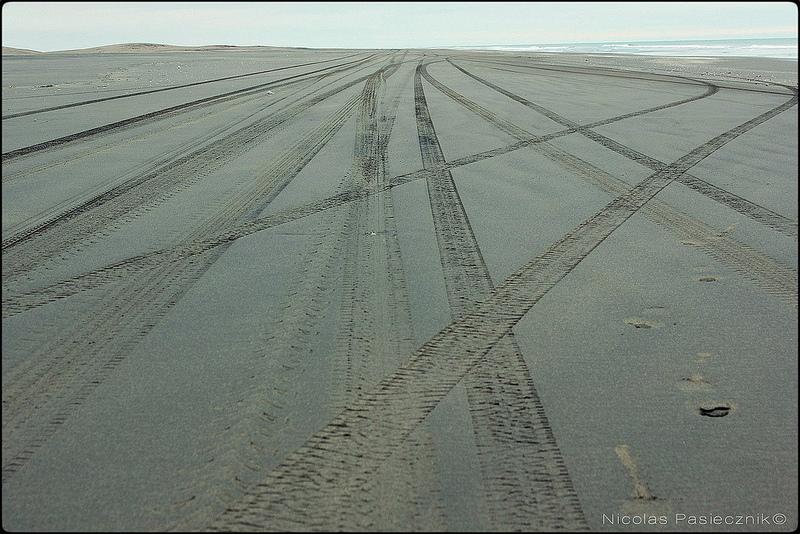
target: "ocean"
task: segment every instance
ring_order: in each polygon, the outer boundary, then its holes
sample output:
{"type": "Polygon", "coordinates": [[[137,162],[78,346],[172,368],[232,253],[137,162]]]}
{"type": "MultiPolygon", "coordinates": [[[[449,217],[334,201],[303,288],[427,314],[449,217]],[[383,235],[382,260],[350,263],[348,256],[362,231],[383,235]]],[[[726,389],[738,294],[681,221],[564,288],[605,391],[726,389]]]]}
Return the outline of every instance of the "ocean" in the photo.
{"type": "Polygon", "coordinates": [[[695,40],[651,41],[637,41],[582,43],[468,46],[448,47],[453,49],[474,50],[485,50],[543,52],[591,53],[611,54],[615,53],[670,56],[694,56],[717,57],[737,56],[798,59],[798,38],[766,38],[761,39],[695,40]]]}

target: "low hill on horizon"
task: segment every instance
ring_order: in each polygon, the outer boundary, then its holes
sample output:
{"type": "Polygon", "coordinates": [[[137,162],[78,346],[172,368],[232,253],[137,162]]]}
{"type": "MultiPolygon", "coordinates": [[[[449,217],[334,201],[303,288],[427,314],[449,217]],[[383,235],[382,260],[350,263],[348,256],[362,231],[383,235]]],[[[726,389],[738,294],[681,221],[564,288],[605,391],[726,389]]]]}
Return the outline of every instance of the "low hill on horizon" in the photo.
{"type": "Polygon", "coordinates": [[[44,53],[39,51],[28,49],[18,48],[2,46],[2,55],[36,55],[44,53]]]}
{"type": "Polygon", "coordinates": [[[172,45],[156,43],[119,43],[94,47],[43,52],[34,50],[3,46],[2,55],[22,55],[45,54],[78,53],[82,54],[101,53],[126,53],[159,52],[200,51],[217,50],[229,50],[288,49],[293,47],[280,47],[261,45],[251,45],[247,46],[216,44],[212,45],[190,46],[172,45]]]}

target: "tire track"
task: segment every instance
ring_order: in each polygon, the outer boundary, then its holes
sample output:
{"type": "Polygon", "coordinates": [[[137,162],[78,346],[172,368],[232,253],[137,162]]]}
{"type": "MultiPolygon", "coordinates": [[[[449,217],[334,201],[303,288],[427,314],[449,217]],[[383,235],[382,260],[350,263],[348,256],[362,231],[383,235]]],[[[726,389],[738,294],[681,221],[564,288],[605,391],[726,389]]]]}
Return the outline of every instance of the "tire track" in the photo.
{"type": "Polygon", "coordinates": [[[338,61],[358,55],[360,54],[356,53],[336,58],[282,67],[244,74],[236,75],[172,86],[95,99],[32,110],[2,116],[2,120],[37,114],[52,111],[82,106],[107,101],[138,96],[196,86],[216,82],[254,76],[295,68],[334,61],[338,61]]]}
{"type": "MultiPolygon", "coordinates": [[[[233,502],[231,495],[240,494],[262,471],[269,434],[276,431],[275,423],[289,416],[294,401],[280,390],[290,390],[308,369],[308,361],[314,358],[312,345],[321,328],[320,324],[334,294],[332,279],[346,278],[354,263],[350,254],[354,251],[348,244],[362,233],[354,223],[353,212],[344,210],[330,214],[321,227],[335,230],[321,232],[309,247],[304,261],[277,323],[264,332],[256,360],[268,357],[282,364],[269,372],[273,385],[278,374],[281,383],[274,387],[257,381],[235,410],[240,414],[233,422],[227,417],[218,424],[225,427],[207,456],[214,459],[211,472],[204,473],[187,488],[178,504],[183,515],[188,505],[192,511],[175,526],[178,530],[199,529],[208,522],[209,509],[219,509],[219,502],[233,502]],[[223,467],[236,476],[225,475],[223,481],[217,480],[216,471],[223,467]],[[209,498],[209,494],[219,493],[219,487],[226,487],[225,497],[209,498]]],[[[361,103],[356,120],[360,130],[356,132],[353,167],[340,186],[340,192],[354,186],[363,190],[368,187],[361,173],[362,164],[357,155],[373,152],[362,148],[358,143],[374,143],[385,146],[381,138],[388,138],[388,131],[377,123],[377,96],[381,78],[391,76],[395,70],[390,68],[383,73],[379,72],[367,81],[361,96],[361,103]]],[[[393,512],[408,520],[408,502],[404,498],[411,488],[394,478],[403,471],[395,469],[384,475],[375,491],[389,492],[386,503],[399,501],[398,506],[380,510],[375,508],[375,493],[364,491],[360,493],[362,514],[351,515],[349,526],[387,521],[393,512]]],[[[360,328],[359,340],[383,342],[393,347],[396,342],[388,339],[396,335],[391,327],[384,338],[380,335],[368,339],[369,329],[360,328]]],[[[345,296],[336,316],[340,323],[348,323],[341,315],[352,311],[351,301],[345,296]]],[[[401,457],[400,462],[424,459],[424,449],[412,449],[412,457],[401,457]]],[[[399,327],[403,323],[393,320],[402,316],[399,309],[390,308],[392,319],[386,326],[399,327]]],[[[337,338],[339,342],[353,334],[354,329],[343,326],[337,338]]],[[[402,351],[395,350],[391,354],[405,354],[413,347],[404,347],[402,351]]],[[[385,273],[383,269],[369,272],[375,277],[385,273]]],[[[357,215],[364,211],[352,205],[357,215]]],[[[388,292],[389,298],[399,293],[388,292]]]]}
{"type": "MultiPolygon", "coordinates": [[[[275,100],[234,122],[219,126],[197,137],[192,138],[165,152],[155,155],[127,170],[118,177],[91,190],[68,199],[29,219],[7,229],[4,234],[8,236],[4,242],[4,246],[13,246],[27,235],[36,235],[36,229],[43,231],[62,220],[66,214],[73,213],[76,207],[84,206],[119,186],[135,180],[139,177],[157,173],[159,169],[167,168],[170,164],[188,152],[197,150],[209,143],[217,137],[234,130],[259,113],[296,95],[294,93],[275,100]]],[[[202,120],[218,111],[223,112],[242,103],[238,102],[180,124],[173,125],[161,132],[174,128],[183,127],[202,120]]],[[[115,144],[109,144],[99,150],[92,150],[76,155],[75,160],[113,148],[115,144]]],[[[151,136],[155,132],[147,132],[143,135],[127,141],[137,141],[151,136]]],[[[46,165],[34,172],[62,164],[63,160],[46,165]]],[[[184,187],[179,185],[178,190],[184,187]]]]}
{"type": "MultiPolygon", "coordinates": [[[[71,154],[67,154],[62,157],[48,161],[12,172],[7,168],[13,166],[14,162],[6,163],[2,178],[3,183],[11,182],[24,177],[28,177],[54,167],[68,163],[112,149],[122,144],[142,140],[160,133],[201,121],[206,118],[225,114],[236,108],[262,98],[258,92],[238,99],[232,99],[220,105],[196,108],[187,112],[200,112],[194,118],[164,127],[158,130],[144,131],[123,140],[113,139],[105,143],[89,147],[71,154]]],[[[274,105],[281,101],[294,96],[308,86],[316,83],[324,77],[319,76],[308,79],[301,79],[285,85],[284,88],[298,86],[302,86],[297,92],[278,98],[270,104],[274,105]]],[[[215,129],[221,132],[232,125],[226,125],[215,129]]]]}
{"type": "MultiPolygon", "coordinates": [[[[25,466],[37,449],[57,431],[150,330],[227,248],[220,247],[211,254],[160,264],[152,269],[143,270],[112,286],[82,319],[75,321],[66,338],[43,347],[12,370],[3,392],[3,482],[25,466]]],[[[243,220],[252,219],[287,185],[342,127],[360,100],[358,93],[275,160],[253,184],[230,197],[222,209],[183,238],[182,242],[189,243],[220,232],[243,220]]]]}
{"type": "MultiPolygon", "coordinates": [[[[341,406],[359,396],[400,364],[398,357],[413,351],[413,333],[408,294],[397,237],[391,193],[386,191],[349,204],[345,212],[342,256],[342,296],[337,315],[340,325],[334,348],[334,359],[343,366],[340,382],[343,386],[337,405],[341,406]]],[[[328,529],[382,531],[444,529],[444,516],[431,434],[427,425],[421,425],[378,470],[353,493],[340,497],[338,521],[327,524],[328,529]]],[[[351,187],[371,190],[386,184],[386,155],[399,97],[385,111],[381,104],[385,86],[377,76],[372,84],[366,84],[355,139],[351,187]]]]}
{"type": "MultiPolygon", "coordinates": [[[[679,211],[660,201],[654,201],[642,214],[677,234],[680,239],[699,244],[714,257],[726,263],[767,293],[778,297],[797,308],[797,274],[794,270],[714,229],[689,215],[679,211]]],[[[628,184],[591,164],[555,146],[543,142],[535,145],[536,151],[574,172],[578,177],[596,185],[613,195],[620,195],[629,188],[628,184]]],[[[466,98],[432,78],[423,67],[422,72],[427,80],[433,80],[434,86],[455,101],[511,135],[519,139],[529,139],[532,134],[509,122],[498,118],[492,113],[476,103],[466,98]]],[[[666,166],[659,166],[658,170],[665,170],[666,166]]],[[[674,181],[681,181],[680,175],[674,181]]]]}
{"type": "MultiPolygon", "coordinates": [[[[239,238],[307,216],[343,205],[412,181],[431,178],[436,171],[455,168],[501,155],[575,133],[577,128],[568,129],[538,137],[534,136],[510,145],[463,157],[443,164],[439,167],[417,171],[393,178],[389,183],[371,193],[363,190],[346,190],[326,199],[276,213],[205,241],[171,250],[163,249],[133,257],[49,286],[21,294],[5,294],[3,300],[3,317],[11,316],[58,299],[65,298],[85,290],[96,288],[103,284],[159,262],[168,257],[173,261],[205,252],[239,238]]],[[[580,177],[585,177],[608,192],[619,195],[628,188],[628,184],[581,160],[561,151],[553,155],[578,170],[580,177]]],[[[602,120],[582,126],[589,128],[680,105],[706,97],[715,92],[710,86],[704,94],[602,120]]],[[[719,243],[719,231],[709,230],[699,234],[695,233],[688,239],[696,242],[719,243]]],[[[737,269],[746,273],[745,264],[753,264],[754,260],[739,260],[737,269]]],[[[733,248],[746,246],[737,243],[733,248]]]]}
{"type": "MultiPolygon", "coordinates": [[[[31,235],[35,234],[42,231],[51,225],[68,218],[78,212],[86,211],[86,206],[97,202],[102,195],[119,194],[119,190],[114,189],[104,192],[72,208],[68,211],[57,214],[23,234],[14,235],[8,238],[3,241],[3,248],[6,249],[26,239],[31,235]]],[[[161,165],[148,170],[152,174],[168,169],[168,165],[174,164],[174,158],[164,160],[161,165]]],[[[124,191],[136,185],[135,178],[131,178],[119,186],[124,191]]],[[[283,109],[280,113],[284,115],[278,115],[278,119],[283,118],[287,115],[290,117],[296,114],[292,111],[283,109]]],[[[269,103],[261,109],[266,109],[286,99],[288,97],[283,97],[269,103]]],[[[299,107],[294,110],[298,112],[303,111],[303,105],[301,101],[294,104],[299,107]]],[[[220,132],[230,129],[232,125],[226,125],[217,130],[220,132]]],[[[260,122],[263,123],[271,120],[275,122],[275,117],[267,117],[260,122]]],[[[182,158],[187,160],[197,155],[193,153],[182,158]]],[[[136,176],[141,180],[148,175],[136,176]]],[[[241,123],[249,117],[236,122],[241,123]]],[[[202,143],[199,142],[195,144],[199,147],[202,143]]],[[[260,110],[250,115],[251,116],[257,114],[260,110]]],[[[232,133],[238,133],[240,130],[236,130],[232,133]]],[[[212,134],[209,139],[213,138],[212,134]]],[[[295,84],[299,82],[292,82],[295,84]]]]}
{"type": "MultiPolygon", "coordinates": [[[[665,74],[641,71],[616,69],[604,67],[572,67],[563,65],[540,63],[536,65],[500,62],[483,59],[478,60],[472,59],[467,61],[481,63],[498,64],[534,70],[539,70],[582,75],[632,79],[654,82],[693,85],[705,84],[706,82],[687,77],[674,74],[665,74]]],[[[722,80],[714,80],[719,87],[727,89],[741,91],[789,96],[788,93],[750,87],[743,87],[736,85],[731,86],[730,82],[722,80]]],[[[789,86],[773,82],[772,85],[789,88],[789,86]]]]}
{"type": "Polygon", "coordinates": [[[356,64],[365,63],[375,56],[374,54],[365,58],[283,78],[269,82],[200,99],[155,111],[64,136],[44,142],[13,150],[2,154],[2,161],[6,162],[27,155],[81,140],[85,140],[98,135],[114,132],[136,125],[157,120],[193,109],[198,106],[205,106],[256,93],[266,92],[271,89],[278,88],[295,79],[315,74],[333,70],[351,67],[356,64]]]}
{"type": "MultiPolygon", "coordinates": [[[[186,121],[157,131],[146,131],[136,136],[123,140],[114,140],[103,145],[92,147],[77,153],[14,172],[5,169],[2,178],[3,183],[8,182],[43,171],[56,166],[90,156],[124,143],[140,140],[179,126],[186,126],[186,121]]],[[[250,102],[260,97],[260,93],[256,92],[249,95],[245,95],[240,99],[230,99],[225,101],[230,103],[223,109],[217,106],[199,107],[198,110],[206,112],[191,121],[198,121],[209,116],[221,114],[240,105],[250,102]]],[[[307,79],[299,79],[287,84],[282,84],[283,88],[305,83],[315,84],[331,74],[323,74],[307,79]]],[[[14,164],[14,162],[4,163],[7,167],[14,164]]],[[[344,69],[337,69],[331,73],[339,72],[344,69]]]]}
{"type": "MultiPolygon", "coordinates": [[[[508,153],[533,145],[550,141],[577,132],[579,128],[568,128],[560,131],[539,136],[530,135],[525,139],[504,147],[497,148],[462,157],[445,164],[445,168],[449,169],[466,165],[508,153]]],[[[612,117],[581,126],[581,128],[594,128],[602,125],[609,124],[630,118],[677,106],[707,97],[716,91],[710,86],[704,94],[664,104],[657,106],[612,117]]],[[[428,171],[422,170],[402,176],[411,179],[427,175],[428,171]]]]}
{"type": "MultiPolygon", "coordinates": [[[[789,219],[766,208],[687,173],[681,176],[678,181],[701,194],[738,212],[755,221],[765,225],[790,237],[797,237],[797,222],[789,219]]],[[[448,61],[452,65],[461,72],[488,87],[568,128],[572,129],[604,147],[626,157],[657,172],[668,165],[665,163],[617,142],[606,136],[594,131],[586,126],[582,126],[542,106],[532,102],[476,75],[459,66],[448,61]]],[[[712,94],[717,92],[718,86],[707,84],[714,89],[712,94]]]]}
{"type": "Polygon", "coordinates": [[[319,496],[344,488],[355,486],[378,467],[407,435],[413,431],[456,384],[477,365],[491,358],[492,349],[547,292],[574,269],[585,257],[675,178],[736,137],[795,105],[796,96],[783,104],[740,125],[697,147],[662,170],[652,174],[562,237],[543,254],[533,259],[492,290],[488,297],[474,305],[415,352],[407,363],[369,392],[349,405],[325,427],[291,455],[238,503],[231,507],[209,527],[215,531],[244,531],[312,529],[324,524],[327,514],[336,514],[336,508],[315,506],[319,496]]]}
{"type": "MultiPolygon", "coordinates": [[[[566,526],[572,529],[586,529],[583,513],[524,359],[511,332],[493,348],[492,362],[479,365],[464,378],[481,469],[485,482],[485,497],[490,515],[489,523],[501,530],[548,530],[566,526]]],[[[488,295],[493,289],[492,281],[450,171],[445,169],[427,181],[430,203],[452,317],[457,319],[472,305],[488,295]]],[[[415,95],[420,148],[424,167],[430,169],[442,167],[445,159],[429,113],[422,83],[426,67],[420,64],[415,74],[415,95]]]]}
{"type": "MultiPolygon", "coordinates": [[[[111,194],[118,193],[117,188],[110,191],[105,191],[88,199],[82,203],[67,210],[60,212],[53,216],[47,217],[42,215],[40,218],[44,219],[41,223],[26,229],[26,230],[16,233],[3,241],[3,248],[7,248],[14,245],[20,241],[23,241],[32,235],[35,235],[44,230],[51,225],[59,222],[63,219],[84,211],[86,206],[98,200],[100,196],[111,193],[111,194]]],[[[131,180],[123,181],[119,186],[123,192],[127,186],[136,185],[131,180]]],[[[281,97],[263,108],[265,109],[287,98],[288,97],[281,97]]],[[[235,125],[227,125],[219,128],[219,133],[230,129],[235,125]]],[[[248,118],[253,116],[259,112],[258,111],[240,120],[235,124],[239,124],[248,118]]],[[[163,165],[168,165],[174,161],[168,158],[163,161],[163,165]]],[[[299,112],[303,111],[302,106],[305,105],[301,102],[296,102],[295,106],[301,106],[301,109],[295,111],[299,112]]],[[[150,170],[153,174],[157,171],[162,170],[161,167],[154,167],[150,170]]],[[[323,87],[313,90],[311,94],[319,92],[323,87]]],[[[296,114],[290,109],[288,113],[292,116],[296,114]]],[[[327,77],[324,75],[317,77],[318,80],[327,77]]],[[[359,82],[368,77],[365,76],[355,82],[359,82]]],[[[365,67],[359,67],[354,72],[361,70],[365,67]]],[[[330,82],[325,86],[329,86],[336,82],[330,82]]],[[[280,113],[286,114],[287,110],[282,110],[280,113]]],[[[300,80],[298,83],[306,82],[308,80],[300,80]]],[[[199,142],[195,144],[199,147],[202,143],[199,142]]],[[[338,78],[340,80],[348,75],[338,78]]],[[[52,164],[54,165],[62,162],[57,162],[52,164]]],[[[144,137],[152,134],[148,133],[144,137]]],[[[211,139],[213,135],[207,137],[211,139]]]]}
{"type": "Polygon", "coordinates": [[[164,200],[179,187],[184,187],[215,171],[231,160],[243,154],[261,142],[275,129],[317,104],[365,80],[369,76],[363,76],[300,102],[288,108],[244,126],[209,144],[152,170],[141,174],[91,199],[23,232],[10,237],[3,242],[3,276],[6,281],[27,273],[46,260],[84,242],[87,238],[96,234],[138,209],[164,200]]]}
{"type": "MultiPolygon", "coordinates": [[[[369,308],[375,288],[370,285],[372,275],[381,275],[380,269],[373,272],[372,265],[362,266],[363,256],[371,255],[374,251],[372,245],[377,240],[365,238],[374,229],[370,219],[370,200],[376,200],[376,196],[367,196],[363,201],[350,203],[345,211],[345,248],[340,256],[343,266],[343,294],[340,309],[342,326],[337,337],[338,360],[346,362],[343,380],[346,398],[351,398],[360,387],[356,382],[368,378],[353,368],[360,364],[352,361],[354,356],[361,357],[374,353],[369,344],[382,341],[371,335],[373,326],[369,308]],[[359,344],[365,344],[367,348],[360,351],[352,348],[359,344]],[[363,284],[359,282],[362,276],[366,279],[363,284]]],[[[378,91],[383,82],[378,78],[372,78],[365,86],[357,119],[350,183],[348,189],[366,189],[376,186],[383,175],[384,169],[378,165],[384,160],[379,159],[381,139],[378,129],[378,91]]],[[[408,326],[404,321],[397,325],[402,328],[408,326]]],[[[370,362],[359,362],[366,365],[370,362]]]]}
{"type": "Polygon", "coordinates": [[[301,206],[280,211],[253,221],[243,223],[204,239],[138,255],[90,272],[38,289],[17,294],[4,294],[3,307],[3,317],[9,317],[52,301],[63,299],[78,293],[97,288],[107,283],[126,278],[131,274],[152,268],[165,262],[177,262],[206,253],[246,236],[312,215],[336,208],[407,182],[394,182],[374,191],[366,190],[345,190],[333,196],[301,206]]]}
{"type": "Polygon", "coordinates": [[[186,475],[190,482],[179,491],[183,496],[166,508],[180,508],[180,519],[168,530],[182,532],[199,530],[230,503],[241,497],[246,489],[264,475],[264,456],[271,438],[282,430],[278,424],[294,414],[291,407],[296,401],[287,394],[301,380],[315,354],[314,342],[319,330],[319,325],[333,298],[334,282],[340,275],[339,250],[342,244],[343,213],[330,212],[320,224],[322,228],[332,228],[332,231],[322,231],[306,246],[301,266],[291,281],[292,289],[282,305],[279,319],[259,333],[257,347],[252,356],[252,385],[244,391],[234,410],[209,426],[220,428],[208,449],[202,455],[214,460],[204,469],[194,469],[186,475]],[[280,361],[280,365],[269,366],[269,361],[280,361]],[[270,381],[263,380],[264,373],[269,373],[270,381]]]}
{"type": "Polygon", "coordinates": [[[377,165],[379,148],[377,140],[377,94],[382,82],[380,76],[373,76],[367,80],[361,102],[361,107],[357,115],[356,136],[354,154],[355,164],[354,175],[357,179],[367,183],[376,181],[379,170],[377,165]]]}
{"type": "MultiPolygon", "coordinates": [[[[702,94],[667,103],[609,118],[600,120],[584,125],[580,125],[577,127],[570,127],[570,134],[576,131],[580,128],[593,128],[646,114],[661,110],[670,108],[705,98],[719,92],[719,86],[702,81],[698,81],[699,83],[692,85],[701,85],[706,87],[706,91],[702,94]]],[[[523,74],[518,71],[514,71],[503,69],[499,69],[517,74],[523,74]]],[[[454,67],[459,68],[455,63],[450,62],[454,67]]],[[[485,67],[488,68],[498,70],[493,67],[485,67]]]]}

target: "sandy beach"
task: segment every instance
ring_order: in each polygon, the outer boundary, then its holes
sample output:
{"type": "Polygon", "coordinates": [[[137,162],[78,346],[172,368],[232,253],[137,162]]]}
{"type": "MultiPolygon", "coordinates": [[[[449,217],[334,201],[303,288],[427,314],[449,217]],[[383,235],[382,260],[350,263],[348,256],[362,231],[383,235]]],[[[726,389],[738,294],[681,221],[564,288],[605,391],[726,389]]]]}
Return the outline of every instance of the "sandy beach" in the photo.
{"type": "Polygon", "coordinates": [[[684,58],[447,50],[323,50],[259,47],[174,47],[140,44],[51,53],[4,49],[2,60],[2,522],[8,531],[319,530],[371,531],[740,530],[791,531],[798,527],[797,272],[798,169],[797,60],[756,58],[684,58]]]}

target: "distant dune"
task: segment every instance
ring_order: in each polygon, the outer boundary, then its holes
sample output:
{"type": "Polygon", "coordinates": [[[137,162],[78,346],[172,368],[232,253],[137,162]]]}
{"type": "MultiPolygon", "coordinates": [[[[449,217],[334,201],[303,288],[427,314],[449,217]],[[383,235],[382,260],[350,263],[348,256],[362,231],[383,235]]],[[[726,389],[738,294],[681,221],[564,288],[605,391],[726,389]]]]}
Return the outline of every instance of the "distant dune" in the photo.
{"type": "Polygon", "coordinates": [[[42,54],[43,52],[27,49],[8,47],[2,46],[2,55],[35,55],[42,54]]]}
{"type": "Polygon", "coordinates": [[[91,53],[95,52],[100,53],[118,53],[131,52],[154,51],[170,51],[182,48],[176,46],[163,44],[151,43],[123,43],[117,44],[107,45],[82,49],[66,50],[69,52],[78,52],[91,53]]]}
{"type": "Polygon", "coordinates": [[[31,50],[8,47],[3,47],[2,55],[23,55],[42,54],[46,53],[53,54],[67,53],[74,54],[131,53],[137,53],[195,51],[222,50],[249,50],[280,49],[283,47],[220,45],[222,44],[197,46],[182,46],[152,43],[122,43],[79,49],[75,49],[47,52],[42,52],[31,50]]]}

